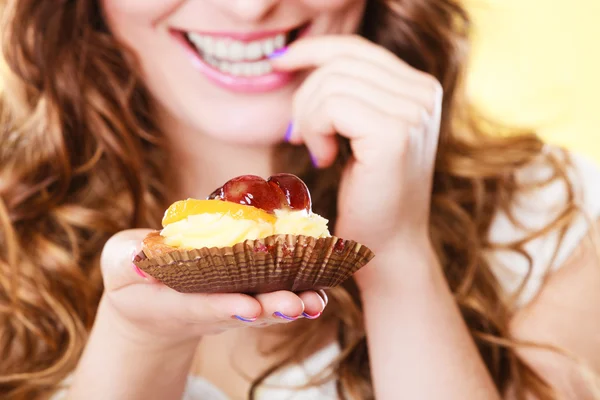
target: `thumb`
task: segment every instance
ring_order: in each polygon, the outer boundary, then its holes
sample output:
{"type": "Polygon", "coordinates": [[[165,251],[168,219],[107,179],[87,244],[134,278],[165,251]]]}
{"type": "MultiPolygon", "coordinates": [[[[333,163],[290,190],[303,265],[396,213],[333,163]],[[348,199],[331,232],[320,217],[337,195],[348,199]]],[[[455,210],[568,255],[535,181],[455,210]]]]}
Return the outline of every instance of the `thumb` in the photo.
{"type": "Polygon", "coordinates": [[[147,282],[150,277],[144,277],[144,273],[139,270],[133,263],[133,259],[141,250],[143,239],[153,230],[145,229],[134,229],[122,231],[114,235],[106,242],[101,255],[101,268],[106,291],[113,291],[132,284],[147,282]]]}

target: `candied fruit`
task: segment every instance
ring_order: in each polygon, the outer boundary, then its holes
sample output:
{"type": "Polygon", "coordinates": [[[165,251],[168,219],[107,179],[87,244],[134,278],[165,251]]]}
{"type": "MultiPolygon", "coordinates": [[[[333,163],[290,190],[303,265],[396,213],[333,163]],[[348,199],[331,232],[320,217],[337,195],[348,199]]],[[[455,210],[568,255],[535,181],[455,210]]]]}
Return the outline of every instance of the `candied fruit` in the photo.
{"type": "Polygon", "coordinates": [[[184,219],[191,215],[207,213],[219,213],[228,215],[236,219],[248,219],[258,221],[262,220],[266,222],[274,223],[276,219],[275,216],[255,207],[236,203],[228,201],[216,200],[206,200],[188,199],[173,203],[165,213],[162,222],[163,228],[167,225],[184,219]]]}

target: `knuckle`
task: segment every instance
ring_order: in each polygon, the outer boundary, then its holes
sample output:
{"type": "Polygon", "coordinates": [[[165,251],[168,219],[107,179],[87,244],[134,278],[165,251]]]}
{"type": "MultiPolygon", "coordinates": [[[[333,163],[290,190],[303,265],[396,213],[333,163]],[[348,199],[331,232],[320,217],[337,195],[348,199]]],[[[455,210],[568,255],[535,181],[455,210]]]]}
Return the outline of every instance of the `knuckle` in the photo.
{"type": "Polygon", "coordinates": [[[351,35],[350,35],[349,39],[359,44],[363,44],[368,42],[367,39],[360,35],[360,34],[355,33],[351,35]]]}
{"type": "Polygon", "coordinates": [[[403,124],[396,124],[396,128],[394,132],[393,138],[388,142],[391,149],[394,149],[393,153],[398,154],[403,154],[408,148],[410,144],[410,140],[411,132],[415,129],[414,125],[405,123],[403,124]]]}
{"type": "Polygon", "coordinates": [[[425,110],[427,115],[433,114],[437,106],[441,99],[441,90],[437,89],[432,86],[428,90],[425,101],[423,109],[425,110]]]}
{"type": "Polygon", "coordinates": [[[419,84],[421,93],[421,100],[420,100],[427,111],[428,114],[433,114],[441,100],[442,100],[444,91],[443,86],[436,78],[431,75],[425,73],[421,73],[425,79],[419,84]]]}
{"type": "Polygon", "coordinates": [[[444,89],[442,85],[436,78],[432,77],[431,78],[429,84],[429,88],[431,96],[429,97],[433,100],[434,104],[434,105],[443,97],[444,89]]]}
{"type": "Polygon", "coordinates": [[[431,114],[433,111],[433,107],[430,105],[417,105],[419,106],[415,107],[414,118],[412,122],[413,123],[413,127],[417,128],[422,126],[425,121],[429,119],[431,114]]]}
{"type": "Polygon", "coordinates": [[[414,128],[419,128],[423,126],[432,114],[432,110],[424,104],[414,103],[412,107],[408,108],[408,112],[402,113],[397,117],[404,123],[401,125],[407,125],[414,128]]]}

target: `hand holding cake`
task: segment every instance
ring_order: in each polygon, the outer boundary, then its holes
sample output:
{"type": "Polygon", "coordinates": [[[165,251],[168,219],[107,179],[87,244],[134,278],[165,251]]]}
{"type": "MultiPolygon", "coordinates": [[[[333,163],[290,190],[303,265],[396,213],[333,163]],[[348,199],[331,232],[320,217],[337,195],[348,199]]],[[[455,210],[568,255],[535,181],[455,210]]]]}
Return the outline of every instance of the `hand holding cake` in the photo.
{"type": "Polygon", "coordinates": [[[135,259],[136,265],[146,273],[177,291],[188,293],[262,293],[280,290],[298,291],[322,289],[337,286],[372,259],[374,255],[369,249],[353,241],[330,236],[327,226],[327,220],[313,213],[310,194],[304,182],[292,174],[276,174],[266,180],[258,176],[246,175],[232,179],[216,190],[205,200],[189,199],[173,203],[165,213],[162,223],[164,229],[149,234],[144,241],[143,251],[135,259]]]}

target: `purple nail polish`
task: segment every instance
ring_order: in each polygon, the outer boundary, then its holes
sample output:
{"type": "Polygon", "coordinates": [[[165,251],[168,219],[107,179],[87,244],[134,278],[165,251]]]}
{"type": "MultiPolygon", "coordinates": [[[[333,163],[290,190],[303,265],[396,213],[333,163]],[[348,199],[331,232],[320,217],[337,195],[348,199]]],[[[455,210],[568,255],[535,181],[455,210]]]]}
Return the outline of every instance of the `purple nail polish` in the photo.
{"type": "Polygon", "coordinates": [[[246,318],[236,315],[233,316],[233,317],[240,321],[250,323],[254,322],[258,319],[256,318],[246,318]]]}
{"type": "Polygon", "coordinates": [[[313,320],[319,318],[322,314],[322,312],[320,312],[314,315],[306,314],[308,313],[304,312],[303,311],[302,316],[308,319],[313,320]]]}
{"type": "Polygon", "coordinates": [[[280,312],[276,312],[272,315],[275,317],[284,319],[290,321],[294,321],[298,319],[298,317],[290,317],[280,312]]]}
{"type": "Polygon", "coordinates": [[[309,152],[310,157],[312,164],[315,168],[318,168],[318,162],[316,158],[313,154],[309,152]]]}
{"type": "Polygon", "coordinates": [[[287,52],[288,48],[289,47],[284,47],[272,53],[267,57],[270,59],[275,59],[282,56],[287,52]]]}
{"type": "Polygon", "coordinates": [[[290,122],[287,127],[284,138],[285,143],[290,141],[293,130],[293,122],[290,122]]]}

